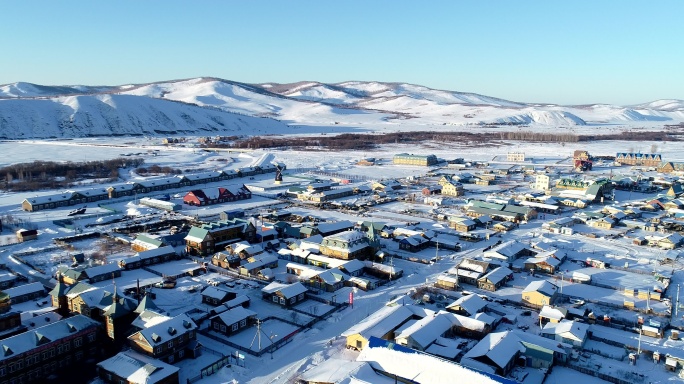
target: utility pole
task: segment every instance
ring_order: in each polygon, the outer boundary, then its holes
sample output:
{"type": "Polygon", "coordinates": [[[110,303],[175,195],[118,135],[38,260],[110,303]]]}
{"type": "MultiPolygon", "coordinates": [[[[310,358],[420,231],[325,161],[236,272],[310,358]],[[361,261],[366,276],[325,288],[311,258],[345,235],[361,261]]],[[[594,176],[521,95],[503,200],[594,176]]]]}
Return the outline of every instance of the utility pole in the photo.
{"type": "Polygon", "coordinates": [[[675,306],[675,318],[679,317],[678,316],[679,301],[680,291],[680,284],[678,284],[677,287],[677,294],[675,306]]]}

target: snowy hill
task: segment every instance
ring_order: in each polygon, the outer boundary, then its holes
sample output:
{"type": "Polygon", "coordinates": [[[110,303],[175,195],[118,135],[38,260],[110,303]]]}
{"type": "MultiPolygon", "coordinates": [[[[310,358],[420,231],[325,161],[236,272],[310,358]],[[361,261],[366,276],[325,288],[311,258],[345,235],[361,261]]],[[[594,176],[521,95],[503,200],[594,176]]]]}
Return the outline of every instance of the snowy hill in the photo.
{"type": "Polygon", "coordinates": [[[105,95],[71,96],[41,99],[16,99],[0,101],[0,138],[13,139],[79,137],[119,135],[169,135],[178,134],[211,135],[227,133],[241,135],[247,134],[281,132],[286,126],[282,123],[272,119],[257,118],[165,100],[127,95],[105,95]]]}
{"type": "Polygon", "coordinates": [[[516,102],[478,94],[439,90],[413,84],[352,81],[334,84],[315,82],[249,84],[209,77],[117,86],[47,86],[21,82],[0,86],[0,138],[36,138],[98,136],[102,135],[243,134],[338,132],[360,129],[365,131],[458,129],[453,126],[504,125],[511,124],[553,128],[602,124],[639,124],[645,122],[677,123],[684,119],[684,100],[661,100],[626,107],[602,104],[570,106],[516,102]]]}

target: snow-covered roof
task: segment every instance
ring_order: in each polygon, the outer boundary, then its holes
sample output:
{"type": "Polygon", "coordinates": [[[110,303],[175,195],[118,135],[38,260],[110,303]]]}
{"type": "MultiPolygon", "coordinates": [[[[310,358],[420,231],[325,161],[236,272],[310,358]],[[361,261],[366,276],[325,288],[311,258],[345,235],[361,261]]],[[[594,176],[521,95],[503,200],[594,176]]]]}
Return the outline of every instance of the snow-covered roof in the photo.
{"type": "Polygon", "coordinates": [[[512,382],[503,378],[499,380],[455,363],[426,354],[406,352],[398,348],[392,349],[381,347],[372,347],[368,346],[359,355],[356,361],[367,361],[377,370],[420,383],[441,384],[453,384],[456,377],[460,381],[466,383],[490,384],[497,383],[507,383],[512,382]]]}
{"type": "Polygon", "coordinates": [[[106,371],[112,372],[121,377],[126,379],[128,383],[141,384],[151,384],[159,382],[179,371],[179,368],[165,363],[161,360],[153,359],[133,351],[120,352],[116,355],[97,364],[102,369],[106,371]]]}
{"type": "Polygon", "coordinates": [[[544,305],[541,310],[539,316],[542,317],[550,319],[558,320],[559,321],[565,318],[567,311],[561,308],[557,308],[546,305],[544,305]]]}
{"type": "Polygon", "coordinates": [[[397,328],[402,324],[413,317],[417,316],[422,318],[433,314],[434,312],[425,308],[412,305],[407,305],[403,306],[385,306],[380,309],[353,326],[346,331],[342,333],[343,337],[360,334],[367,339],[371,336],[381,337],[393,330],[397,328]]]}
{"type": "Polygon", "coordinates": [[[238,306],[215,316],[216,317],[220,318],[223,323],[229,326],[251,317],[256,317],[257,313],[253,311],[247,309],[241,306],[238,306]]]}
{"type": "Polygon", "coordinates": [[[229,295],[232,293],[231,291],[217,287],[212,286],[208,286],[202,290],[201,294],[208,297],[219,300],[223,300],[229,295]]]}
{"type": "Polygon", "coordinates": [[[477,272],[481,274],[485,273],[489,267],[489,263],[487,262],[465,258],[458,265],[458,270],[464,269],[477,272]]]}
{"type": "Polygon", "coordinates": [[[291,298],[296,296],[300,294],[306,293],[308,290],[304,285],[298,282],[291,284],[285,284],[274,282],[266,286],[267,287],[262,288],[262,292],[267,294],[274,293],[279,291],[285,298],[291,298]]]}
{"type": "Polygon", "coordinates": [[[419,345],[424,349],[426,348],[438,338],[453,327],[458,326],[471,330],[480,332],[484,330],[485,324],[478,320],[443,311],[441,311],[432,316],[427,316],[413,324],[394,338],[397,340],[411,338],[413,342],[419,345]]]}
{"type": "Polygon", "coordinates": [[[527,287],[523,289],[523,293],[528,292],[539,292],[544,294],[549,297],[556,293],[558,287],[551,283],[545,280],[541,280],[537,281],[534,281],[527,285],[527,287]]]}
{"type": "Polygon", "coordinates": [[[305,372],[299,375],[299,379],[306,382],[325,383],[348,383],[347,379],[354,376],[363,367],[368,367],[370,370],[369,364],[366,362],[348,361],[335,358],[330,358],[319,363],[305,372]]]}
{"type": "Polygon", "coordinates": [[[129,339],[137,338],[139,334],[153,347],[166,342],[188,332],[196,330],[197,327],[193,320],[186,314],[181,314],[174,317],[142,330],[130,336],[129,339]]]}
{"type": "Polygon", "coordinates": [[[85,316],[79,314],[72,317],[55,322],[5,339],[0,341],[0,361],[28,352],[39,347],[45,343],[52,342],[65,338],[75,333],[91,328],[100,328],[100,323],[85,316]]]}
{"type": "Polygon", "coordinates": [[[582,341],[586,339],[589,326],[588,324],[581,323],[573,321],[564,320],[556,324],[552,322],[547,323],[541,331],[541,335],[557,335],[561,336],[565,339],[569,339],[577,341],[582,341]]]}
{"type": "Polygon", "coordinates": [[[40,282],[31,283],[13,287],[14,288],[9,288],[3,291],[4,293],[8,294],[11,298],[16,297],[27,294],[38,292],[44,292],[45,290],[44,286],[40,282]]]}
{"type": "Polygon", "coordinates": [[[499,255],[503,256],[508,259],[512,259],[520,252],[525,249],[525,244],[521,243],[514,240],[510,240],[499,245],[484,253],[485,256],[492,257],[499,255]]]}
{"type": "Polygon", "coordinates": [[[349,275],[348,275],[340,270],[336,269],[326,270],[321,272],[316,275],[320,280],[327,284],[333,285],[339,282],[349,280],[349,275]]]}
{"type": "Polygon", "coordinates": [[[452,308],[459,307],[469,314],[472,315],[478,312],[487,306],[487,302],[478,295],[472,294],[473,295],[464,296],[460,298],[454,302],[448,305],[446,308],[452,308]]]}
{"type": "MultiPolygon", "coordinates": [[[[337,259],[321,255],[316,255],[312,254],[308,256],[307,261],[311,262],[312,261],[326,264],[328,268],[337,268],[346,263],[346,260],[337,259]]],[[[354,259],[352,260],[359,261],[354,259]]]]}
{"type": "Polygon", "coordinates": [[[472,359],[476,360],[485,356],[500,368],[504,368],[512,358],[514,358],[519,351],[521,353],[525,351],[525,347],[520,343],[520,339],[508,331],[504,332],[497,332],[488,334],[462,357],[462,364],[468,365],[467,361],[472,359]]]}
{"type": "Polygon", "coordinates": [[[112,263],[99,266],[88,268],[84,270],[88,277],[91,278],[107,274],[110,274],[120,270],[119,266],[115,263],[112,263]]]}
{"type": "Polygon", "coordinates": [[[485,279],[489,280],[492,284],[497,284],[509,276],[514,272],[508,268],[504,267],[498,267],[488,273],[479,279],[485,279]]]}
{"type": "Polygon", "coordinates": [[[155,311],[149,310],[143,310],[140,314],[132,323],[131,325],[139,329],[148,328],[155,325],[165,321],[171,319],[171,317],[161,314],[155,311]]]}

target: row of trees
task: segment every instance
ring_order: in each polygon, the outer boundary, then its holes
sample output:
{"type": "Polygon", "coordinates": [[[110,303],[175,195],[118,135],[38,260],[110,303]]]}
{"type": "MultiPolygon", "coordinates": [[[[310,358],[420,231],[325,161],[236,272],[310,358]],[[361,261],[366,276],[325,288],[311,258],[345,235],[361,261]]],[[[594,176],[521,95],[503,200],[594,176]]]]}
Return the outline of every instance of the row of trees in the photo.
{"type": "Polygon", "coordinates": [[[289,138],[263,137],[256,136],[221,145],[223,147],[258,149],[263,148],[304,148],[326,150],[332,150],[369,149],[381,144],[404,143],[418,143],[426,141],[480,144],[497,141],[516,141],[566,143],[573,143],[606,140],[641,141],[680,141],[679,137],[664,131],[630,131],[613,134],[593,135],[579,135],[574,133],[525,131],[485,132],[434,132],[417,131],[413,132],[397,132],[382,134],[366,134],[348,133],[332,136],[301,137],[289,138]]]}
{"type": "Polygon", "coordinates": [[[117,159],[95,161],[73,162],[69,161],[65,162],[37,161],[29,163],[19,163],[0,168],[0,177],[4,176],[4,188],[9,191],[24,191],[51,188],[62,188],[72,186],[76,181],[86,179],[106,179],[113,182],[119,178],[118,168],[138,167],[144,163],[143,158],[115,158],[117,159]]]}

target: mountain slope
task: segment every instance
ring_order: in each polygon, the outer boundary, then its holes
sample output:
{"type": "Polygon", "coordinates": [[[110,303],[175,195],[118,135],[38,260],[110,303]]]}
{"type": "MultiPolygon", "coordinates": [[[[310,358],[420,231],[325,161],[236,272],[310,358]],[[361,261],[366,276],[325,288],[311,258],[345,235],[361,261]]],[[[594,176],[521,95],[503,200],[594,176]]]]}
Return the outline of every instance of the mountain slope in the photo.
{"type": "Polygon", "coordinates": [[[245,134],[281,132],[285,128],[284,124],[276,120],[252,117],[165,100],[127,95],[98,95],[94,96],[72,96],[43,99],[0,100],[0,137],[10,139],[31,138],[78,137],[116,135],[218,134],[222,133],[245,134]]]}
{"type": "Polygon", "coordinates": [[[601,104],[568,106],[515,102],[479,94],[437,90],[414,84],[353,81],[331,84],[309,81],[285,84],[272,83],[250,84],[208,77],[118,86],[46,86],[27,83],[0,85],[0,138],[35,138],[107,135],[152,135],[228,133],[248,135],[274,133],[341,132],[357,129],[368,131],[407,130],[450,130],[454,126],[505,125],[526,125],[548,128],[610,124],[629,125],[647,122],[664,123],[684,120],[684,100],[661,100],[625,107],[601,104]]]}

